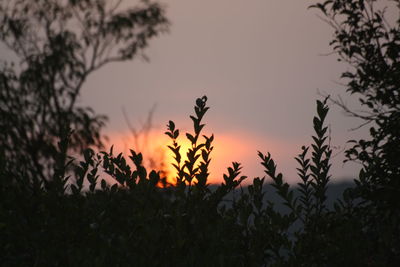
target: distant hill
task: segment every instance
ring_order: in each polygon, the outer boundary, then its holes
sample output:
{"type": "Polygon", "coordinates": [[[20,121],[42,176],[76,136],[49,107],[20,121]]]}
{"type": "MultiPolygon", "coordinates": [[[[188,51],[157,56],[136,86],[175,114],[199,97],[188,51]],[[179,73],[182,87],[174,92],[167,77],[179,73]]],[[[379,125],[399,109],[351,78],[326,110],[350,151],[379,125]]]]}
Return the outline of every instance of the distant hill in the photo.
{"type": "MultiPolygon", "coordinates": [[[[335,201],[342,198],[343,193],[346,189],[354,186],[354,182],[349,179],[348,181],[344,181],[336,183],[329,183],[327,191],[327,207],[332,208],[335,201]]],[[[265,199],[265,203],[269,201],[275,204],[275,207],[283,212],[288,209],[283,205],[283,201],[279,195],[277,195],[274,189],[270,184],[264,185],[265,199]]],[[[242,187],[237,189],[226,197],[226,200],[238,199],[240,195],[241,189],[243,192],[247,192],[247,186],[242,187]]],[[[297,186],[293,186],[295,196],[297,196],[299,192],[297,191],[298,187],[297,186]]],[[[217,185],[210,185],[210,190],[216,190],[217,185]]],[[[229,206],[230,200],[225,203],[229,206]]]]}

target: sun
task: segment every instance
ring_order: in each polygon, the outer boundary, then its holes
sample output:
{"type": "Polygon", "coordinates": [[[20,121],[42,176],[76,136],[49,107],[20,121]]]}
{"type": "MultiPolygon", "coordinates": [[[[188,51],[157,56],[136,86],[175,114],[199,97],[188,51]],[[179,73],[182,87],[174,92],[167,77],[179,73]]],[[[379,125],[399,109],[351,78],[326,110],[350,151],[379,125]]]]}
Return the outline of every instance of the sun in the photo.
{"type": "MultiPolygon", "coordinates": [[[[208,184],[220,184],[223,180],[223,175],[226,171],[227,167],[231,166],[233,161],[238,161],[242,163],[243,168],[243,172],[247,175],[248,170],[259,173],[263,173],[262,169],[254,158],[255,153],[259,147],[260,140],[253,136],[236,133],[219,132],[214,134],[215,138],[212,144],[214,148],[211,153],[211,160],[208,172],[210,174],[207,181],[208,184]]],[[[176,164],[173,152],[167,147],[172,145],[172,140],[160,131],[155,131],[148,135],[148,142],[135,141],[129,132],[122,132],[110,134],[110,139],[109,146],[113,144],[115,153],[122,153],[127,157],[130,153],[130,148],[137,153],[142,153],[143,157],[143,165],[149,171],[154,170],[160,173],[160,177],[165,178],[166,186],[171,185],[176,185],[177,171],[172,164],[176,164]],[[137,143],[146,145],[138,146],[137,143]]],[[[178,137],[177,142],[180,147],[180,152],[181,158],[180,165],[181,167],[187,159],[187,152],[192,147],[191,143],[183,133],[178,137]]],[[[277,141],[271,140],[268,144],[267,148],[279,151],[279,147],[285,147],[277,141]]],[[[204,141],[203,136],[198,139],[200,143],[204,141]]],[[[202,160],[200,156],[198,163],[202,160]]]]}
{"type": "MultiPolygon", "coordinates": [[[[173,165],[173,164],[178,165],[182,167],[187,160],[188,162],[188,158],[187,154],[189,150],[192,146],[191,142],[187,139],[186,138],[182,138],[177,140],[178,145],[180,146],[180,150],[179,150],[181,158],[179,163],[176,161],[175,156],[171,149],[167,148],[169,147],[167,146],[172,144],[171,140],[163,146],[167,149],[166,152],[166,157],[165,157],[167,165],[164,167],[166,167],[167,175],[167,181],[172,184],[176,184],[177,181],[178,171],[173,165]]],[[[200,158],[199,158],[195,167],[198,167],[200,164],[200,158]]]]}
{"type": "MultiPolygon", "coordinates": [[[[113,145],[115,153],[123,153],[123,155],[128,156],[131,149],[137,153],[142,153],[143,157],[143,165],[148,171],[153,170],[159,172],[161,178],[165,178],[166,185],[175,185],[177,180],[177,171],[172,164],[176,163],[173,152],[167,147],[173,143],[166,135],[159,133],[150,133],[147,138],[147,140],[135,140],[133,136],[128,132],[123,133],[115,133],[110,136],[109,146],[113,145]]],[[[180,165],[181,167],[187,159],[187,153],[191,145],[190,141],[185,138],[179,138],[178,142],[179,142],[181,158],[180,165]]]]}

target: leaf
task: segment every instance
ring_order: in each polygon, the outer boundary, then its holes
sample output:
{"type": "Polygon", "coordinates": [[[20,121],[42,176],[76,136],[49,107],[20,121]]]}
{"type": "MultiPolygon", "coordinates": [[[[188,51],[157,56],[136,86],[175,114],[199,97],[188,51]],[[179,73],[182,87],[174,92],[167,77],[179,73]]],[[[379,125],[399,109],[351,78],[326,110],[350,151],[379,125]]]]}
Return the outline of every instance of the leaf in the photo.
{"type": "Polygon", "coordinates": [[[173,138],[176,139],[179,137],[179,130],[177,129],[173,134],[173,138]]]}
{"type": "Polygon", "coordinates": [[[195,142],[195,137],[192,135],[188,133],[186,133],[186,137],[189,139],[192,144],[196,143],[195,142]]]}
{"type": "Polygon", "coordinates": [[[170,131],[170,132],[174,132],[175,128],[175,126],[174,122],[170,120],[167,126],[170,131]]]}

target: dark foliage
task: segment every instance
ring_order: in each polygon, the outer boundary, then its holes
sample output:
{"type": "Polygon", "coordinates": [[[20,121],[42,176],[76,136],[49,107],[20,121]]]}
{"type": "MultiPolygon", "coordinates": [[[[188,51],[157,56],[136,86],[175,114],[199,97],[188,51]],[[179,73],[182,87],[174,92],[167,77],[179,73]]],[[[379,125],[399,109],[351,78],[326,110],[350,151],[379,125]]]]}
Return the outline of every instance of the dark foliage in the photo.
{"type": "Polygon", "coordinates": [[[398,27],[388,28],[382,14],[373,10],[374,1],[344,1],[335,0],[316,5],[336,28],[334,47],[340,56],[355,67],[355,71],[343,74],[349,80],[348,91],[361,96],[361,102],[371,111],[368,115],[353,113],[375,123],[371,129],[371,140],[360,140],[347,152],[349,160],[357,160],[364,164],[355,185],[344,192],[342,198],[328,204],[331,150],[325,120],[328,113],[327,99],[317,102],[317,114],[313,120],[314,135],[310,146],[304,146],[297,157],[299,181],[297,187],[288,185],[270,154],[258,153],[267,177],[255,177],[247,188],[242,188],[241,164],[233,162],[219,186],[209,186],[208,181],[214,136],[203,135],[203,119],[208,109],[205,96],[196,100],[192,121],[194,131],[184,136],[191,142],[186,161],[182,161],[182,151],[179,143],[180,133],[174,122],[169,121],[166,134],[171,138],[170,150],[174,153],[177,184],[163,189],[160,172],[143,167],[143,155],[132,150],[127,160],[122,154],[114,155],[113,150],[96,153],[89,146],[100,145],[99,131],[104,120],[76,107],[75,101],[85,76],[109,61],[129,59],[147,44],[145,40],[157,33],[167,23],[159,6],[144,1],[145,8],[120,13],[115,10],[103,11],[105,1],[16,1],[9,5],[1,4],[1,37],[22,59],[19,72],[8,64],[1,71],[0,120],[5,130],[1,132],[0,167],[0,264],[7,266],[343,266],[395,266],[399,261],[399,193],[398,75],[398,27]],[[64,34],[66,24],[48,24],[75,18],[82,26],[81,36],[72,31],[64,34]],[[102,59],[101,46],[113,43],[116,58],[102,59]],[[27,22],[36,22],[46,38],[35,39],[40,31],[32,31],[33,24],[27,22]],[[84,49],[89,49],[90,61],[83,61],[84,49]],[[78,162],[70,154],[81,152],[82,160],[78,162]],[[105,175],[115,180],[115,184],[106,183],[105,175]],[[71,6],[67,10],[60,3],[71,6]],[[74,165],[75,172],[68,171],[74,165]],[[281,202],[273,201],[278,196],[281,202]]]}
{"type": "Polygon", "coordinates": [[[366,110],[362,113],[351,112],[342,102],[338,103],[349,113],[364,120],[365,124],[370,124],[370,140],[358,140],[350,141],[355,145],[346,152],[348,160],[358,160],[363,167],[356,182],[357,188],[351,192],[363,202],[358,211],[363,220],[368,223],[364,226],[374,245],[370,252],[371,257],[378,262],[389,264],[400,261],[400,112],[400,19],[398,15],[400,10],[400,4],[399,0],[391,1],[363,0],[352,1],[338,0],[324,2],[315,6],[321,10],[327,21],[335,30],[334,39],[331,43],[340,60],[347,62],[353,69],[342,74],[342,78],[347,80],[347,91],[358,96],[361,104],[366,110]],[[397,17],[389,19],[386,15],[387,7],[382,8],[382,4],[390,4],[397,12],[397,17]]]}
{"type": "Polygon", "coordinates": [[[120,9],[121,1],[89,0],[69,1],[47,0],[23,1],[12,0],[0,2],[0,40],[19,62],[3,62],[0,69],[0,140],[1,154],[5,157],[7,170],[27,179],[49,182],[54,174],[58,153],[57,138],[63,138],[70,129],[74,130],[69,137],[68,151],[80,153],[89,146],[102,147],[101,129],[106,121],[105,116],[95,114],[91,108],[80,106],[78,100],[81,89],[90,74],[109,63],[129,60],[140,55],[150,39],[167,29],[168,23],[163,10],[159,4],[143,1],[139,7],[120,9]],[[13,165],[18,161],[18,169],[13,165]]]}
{"type": "MultiPolygon", "coordinates": [[[[365,238],[359,230],[359,221],[346,219],[347,213],[352,214],[351,202],[347,199],[337,204],[335,213],[327,207],[327,187],[330,177],[329,173],[331,152],[326,135],[327,129],[324,123],[328,110],[325,102],[317,101],[317,115],[313,120],[315,133],[311,147],[303,147],[302,153],[296,158],[300,164],[299,173],[301,180],[298,191],[290,186],[283,179],[270,155],[259,154],[266,173],[272,180],[266,192],[265,178],[255,178],[247,189],[237,189],[246,176],[240,176],[241,165],[234,162],[224,177],[221,185],[211,189],[207,181],[213,137],[202,136],[202,119],[208,109],[206,103],[207,97],[196,100],[195,115],[191,116],[195,131],[185,135],[193,144],[187,153],[189,159],[183,163],[178,140],[179,131],[173,122],[169,121],[167,135],[173,140],[170,148],[175,154],[178,185],[166,188],[158,187],[160,180],[159,172],[146,170],[142,165],[142,155],[132,151],[130,156],[131,166],[122,154],[113,155],[113,151],[96,154],[90,149],[84,151],[84,160],[80,162],[75,180],[65,176],[68,163],[64,165],[62,159],[50,186],[35,185],[26,180],[14,182],[6,178],[13,177],[2,168],[1,203],[0,215],[2,248],[2,262],[9,266],[33,265],[70,266],[129,266],[133,264],[139,266],[255,266],[320,265],[364,262],[361,257],[354,258],[354,248],[364,256],[365,250],[360,250],[365,238]],[[99,177],[100,169],[119,183],[111,185],[99,177]],[[276,203],[265,200],[276,194],[283,200],[284,210],[276,203]],[[351,237],[361,238],[345,242],[338,235],[343,236],[343,231],[351,231],[351,237]]],[[[69,143],[68,136],[58,143],[58,157],[66,158],[69,143]]]]}

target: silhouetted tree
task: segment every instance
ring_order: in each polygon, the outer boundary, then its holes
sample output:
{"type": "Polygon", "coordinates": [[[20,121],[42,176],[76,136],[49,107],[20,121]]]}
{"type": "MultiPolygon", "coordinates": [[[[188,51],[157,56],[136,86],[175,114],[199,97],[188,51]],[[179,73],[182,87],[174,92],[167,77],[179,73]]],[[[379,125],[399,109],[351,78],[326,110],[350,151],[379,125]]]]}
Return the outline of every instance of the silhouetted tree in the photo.
{"type": "Polygon", "coordinates": [[[89,146],[102,147],[101,129],[106,121],[105,116],[95,114],[91,108],[79,105],[77,101],[84,83],[90,74],[109,63],[130,60],[139,56],[146,58],[142,51],[148,44],[149,39],[168,29],[168,21],[165,16],[163,6],[149,1],[141,1],[137,7],[122,7],[122,1],[88,0],[12,0],[0,2],[0,40],[18,60],[17,64],[10,62],[2,62],[0,73],[0,156],[4,161],[3,168],[7,173],[32,179],[49,180],[54,174],[54,167],[59,149],[56,142],[69,135],[68,151],[73,152],[81,152],[89,146]]]}
{"type": "Polygon", "coordinates": [[[347,80],[347,91],[358,96],[361,104],[366,108],[366,112],[354,112],[344,105],[340,99],[333,101],[342,107],[350,114],[364,120],[366,124],[371,123],[370,134],[370,140],[364,140],[352,141],[355,145],[346,152],[348,160],[356,160],[362,163],[362,169],[356,182],[357,188],[352,192],[362,199],[362,212],[367,234],[372,241],[373,247],[370,252],[375,256],[376,262],[385,262],[389,264],[400,261],[400,113],[400,19],[398,15],[400,10],[400,1],[354,0],[325,1],[313,6],[320,9],[324,15],[324,19],[335,29],[334,38],[331,43],[340,60],[348,63],[353,69],[343,73],[341,77],[347,80]],[[391,10],[396,9],[397,18],[389,18],[386,13],[387,7],[381,8],[389,3],[391,10]]]}

